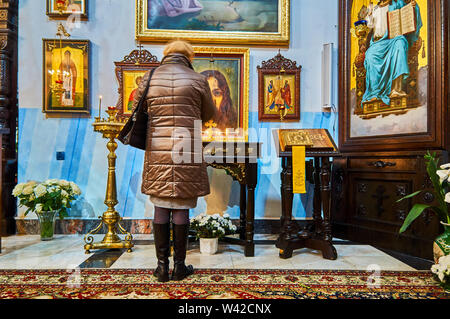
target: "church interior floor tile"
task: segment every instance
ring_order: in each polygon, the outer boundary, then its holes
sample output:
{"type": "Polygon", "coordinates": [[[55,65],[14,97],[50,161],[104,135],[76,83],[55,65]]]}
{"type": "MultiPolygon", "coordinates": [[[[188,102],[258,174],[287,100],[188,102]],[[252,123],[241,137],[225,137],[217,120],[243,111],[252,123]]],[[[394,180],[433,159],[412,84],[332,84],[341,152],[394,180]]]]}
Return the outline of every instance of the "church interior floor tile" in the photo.
{"type": "MultiPolygon", "coordinates": [[[[408,258],[404,255],[400,258],[369,245],[365,245],[343,241],[335,239],[338,260],[327,260],[322,258],[321,252],[308,249],[299,249],[294,251],[292,257],[288,259],[279,259],[279,251],[272,242],[276,239],[276,235],[270,235],[256,234],[255,257],[244,257],[244,247],[234,244],[219,242],[219,252],[214,255],[205,255],[200,252],[198,242],[190,242],[186,262],[197,268],[210,269],[292,269],[361,270],[392,270],[401,271],[422,270],[426,262],[419,264],[414,257],[408,258]]],[[[152,235],[142,235],[134,236],[135,246],[131,253],[121,250],[111,249],[95,250],[88,254],[84,253],[84,235],[56,235],[52,241],[41,241],[37,235],[16,235],[2,238],[2,250],[0,254],[0,269],[61,269],[88,268],[141,269],[151,269],[156,267],[157,263],[152,235]]],[[[94,241],[101,241],[104,235],[94,235],[94,241]]]]}

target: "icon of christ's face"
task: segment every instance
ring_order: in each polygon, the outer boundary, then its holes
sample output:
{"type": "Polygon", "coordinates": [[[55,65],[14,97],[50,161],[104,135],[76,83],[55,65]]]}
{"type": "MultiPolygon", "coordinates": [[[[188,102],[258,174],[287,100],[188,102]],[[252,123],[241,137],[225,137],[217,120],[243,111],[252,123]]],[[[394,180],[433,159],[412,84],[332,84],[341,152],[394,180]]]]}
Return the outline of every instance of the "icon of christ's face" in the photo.
{"type": "Polygon", "coordinates": [[[207,79],[208,81],[212,96],[214,103],[217,109],[219,109],[221,105],[223,98],[223,93],[219,86],[219,84],[218,80],[214,77],[213,78],[212,76],[207,79]]]}

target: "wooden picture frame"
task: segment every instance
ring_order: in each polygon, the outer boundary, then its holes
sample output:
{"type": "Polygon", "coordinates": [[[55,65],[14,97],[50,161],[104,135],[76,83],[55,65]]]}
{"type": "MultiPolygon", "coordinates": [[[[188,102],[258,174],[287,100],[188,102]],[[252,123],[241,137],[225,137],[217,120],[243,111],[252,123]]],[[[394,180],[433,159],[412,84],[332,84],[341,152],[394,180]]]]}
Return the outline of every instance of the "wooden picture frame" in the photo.
{"type": "Polygon", "coordinates": [[[78,15],[81,20],[88,20],[88,0],[46,0],[46,13],[49,18],[54,19],[66,19],[73,15],[73,14],[78,15]],[[62,7],[62,13],[57,9],[58,1],[61,1],[62,7]],[[72,5],[76,6],[73,8],[69,7],[72,5]]]}
{"type": "Polygon", "coordinates": [[[297,66],[297,62],[291,60],[283,57],[279,52],[275,57],[267,61],[263,61],[261,66],[257,66],[258,76],[258,117],[259,121],[300,121],[300,90],[301,66],[297,66]],[[283,104],[277,104],[278,101],[283,104]]]}
{"type": "Polygon", "coordinates": [[[448,44],[447,37],[449,4],[445,1],[415,0],[419,7],[423,27],[417,29],[419,36],[415,42],[408,46],[408,55],[409,77],[404,79],[400,88],[408,94],[395,102],[393,97],[389,106],[376,98],[365,103],[364,98],[368,92],[365,63],[368,58],[371,38],[364,25],[363,12],[356,4],[356,0],[339,0],[340,16],[339,35],[339,145],[342,152],[419,150],[434,149],[444,149],[449,147],[449,132],[445,130],[448,119],[448,44]],[[366,122],[366,127],[374,132],[379,131],[376,135],[359,134],[357,120],[366,122]],[[389,122],[406,128],[402,130],[387,129],[379,124],[392,118],[397,120],[389,122]],[[419,108],[425,115],[410,119],[419,108]],[[420,94],[419,87],[426,95],[420,94]],[[427,67],[421,68],[420,63],[427,67]]]}
{"type": "Polygon", "coordinates": [[[195,8],[174,8],[178,4],[165,0],[136,0],[136,40],[141,41],[166,42],[172,39],[180,39],[199,44],[236,44],[272,46],[288,46],[290,37],[290,0],[272,0],[264,5],[256,0],[251,3],[230,2],[225,8],[220,2],[218,8],[212,0],[207,3],[197,3],[195,8]],[[252,19],[260,18],[266,21],[263,26],[255,27],[254,23],[245,24],[245,14],[251,14],[252,19]]]}
{"type": "Polygon", "coordinates": [[[71,40],[49,39],[43,39],[43,113],[58,113],[62,114],[81,113],[90,114],[90,40],[71,40]]]}
{"type": "Polygon", "coordinates": [[[204,125],[203,141],[248,141],[249,95],[249,48],[194,47],[195,56],[192,64],[196,72],[204,74],[207,78],[210,85],[216,85],[217,91],[222,94],[216,96],[215,89],[211,86],[212,95],[215,103],[219,103],[218,108],[217,117],[204,125]],[[218,131],[211,135],[211,130],[218,131]]]}
{"type": "Polygon", "coordinates": [[[118,118],[127,118],[132,115],[131,109],[134,96],[139,84],[139,78],[142,79],[143,75],[148,71],[161,65],[156,56],[152,55],[148,50],[133,50],[129,55],[125,56],[123,60],[119,62],[114,62],[116,75],[119,85],[118,91],[119,97],[116,107],[118,111],[118,118]]]}

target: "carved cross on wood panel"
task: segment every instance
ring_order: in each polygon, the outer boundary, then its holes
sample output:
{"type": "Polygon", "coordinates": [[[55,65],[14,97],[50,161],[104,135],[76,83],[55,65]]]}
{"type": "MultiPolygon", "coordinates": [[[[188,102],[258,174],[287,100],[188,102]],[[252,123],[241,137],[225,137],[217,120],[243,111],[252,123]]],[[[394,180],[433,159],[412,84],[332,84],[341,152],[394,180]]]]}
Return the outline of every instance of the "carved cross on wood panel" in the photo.
{"type": "Polygon", "coordinates": [[[383,201],[391,197],[383,194],[386,192],[386,188],[382,185],[379,185],[376,190],[375,195],[372,195],[372,198],[375,198],[377,201],[377,209],[378,215],[381,215],[385,210],[383,207],[383,201]]]}

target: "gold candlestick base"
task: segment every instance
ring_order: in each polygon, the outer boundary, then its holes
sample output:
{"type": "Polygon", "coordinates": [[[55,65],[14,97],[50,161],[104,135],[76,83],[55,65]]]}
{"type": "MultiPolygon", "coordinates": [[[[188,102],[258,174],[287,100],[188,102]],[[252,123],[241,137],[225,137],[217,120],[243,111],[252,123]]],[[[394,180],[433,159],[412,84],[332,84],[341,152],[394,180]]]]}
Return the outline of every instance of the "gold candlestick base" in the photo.
{"type": "Polygon", "coordinates": [[[87,255],[92,249],[127,249],[128,252],[131,252],[134,245],[132,242],[132,235],[123,228],[120,223],[122,219],[121,215],[113,208],[118,204],[117,197],[115,168],[116,156],[115,151],[117,148],[117,144],[115,140],[126,122],[116,119],[117,109],[106,110],[109,116],[108,119],[102,119],[100,116],[95,118],[95,122],[93,123],[94,131],[102,133],[104,138],[109,139],[107,146],[109,151],[108,160],[108,176],[105,203],[108,208],[100,218],[101,220],[99,225],[85,235],[84,239],[85,243],[84,248],[87,255]],[[104,224],[107,228],[107,232],[102,241],[94,243],[93,235],[99,232],[104,224]],[[121,233],[126,236],[123,242],[117,234],[116,229],[117,227],[121,233]]]}

